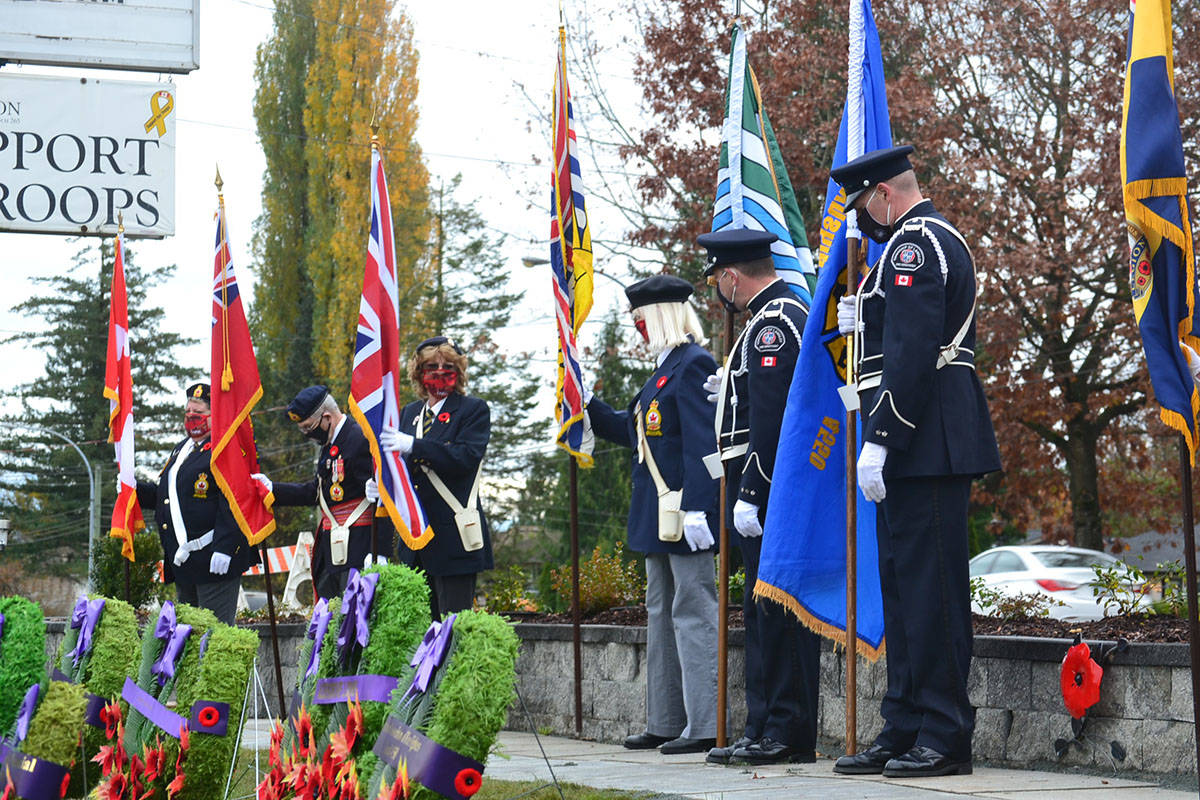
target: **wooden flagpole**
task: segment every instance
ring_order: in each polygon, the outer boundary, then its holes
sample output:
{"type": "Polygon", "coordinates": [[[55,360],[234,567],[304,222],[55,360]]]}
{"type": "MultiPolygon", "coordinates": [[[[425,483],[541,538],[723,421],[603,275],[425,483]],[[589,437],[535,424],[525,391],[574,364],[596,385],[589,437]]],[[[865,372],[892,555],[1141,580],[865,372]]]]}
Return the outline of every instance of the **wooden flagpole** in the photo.
{"type": "MultiPolygon", "coordinates": [[[[845,641],[846,711],[845,748],[847,756],[855,754],[857,749],[857,636],[857,577],[856,572],[857,550],[857,476],[856,471],[857,449],[857,411],[848,408],[846,415],[846,500],[846,624],[845,641]]],[[[846,297],[854,296],[857,292],[861,239],[847,236],[847,270],[846,297]]],[[[847,338],[846,355],[846,379],[848,387],[855,385],[855,346],[858,332],[853,330],[847,338]]]]}
{"type": "Polygon", "coordinates": [[[1197,571],[1195,549],[1194,514],[1191,458],[1187,442],[1180,435],[1179,444],[1183,508],[1183,527],[1188,617],[1189,648],[1192,694],[1194,736],[1197,762],[1200,766],[1200,623],[1197,616],[1200,611],[1197,604],[1197,571]]]}
{"type": "MultiPolygon", "coordinates": [[[[717,696],[717,726],[716,747],[725,747],[727,743],[726,727],[728,700],[728,613],[730,539],[726,518],[728,512],[726,489],[729,480],[727,462],[722,462],[722,474],[720,479],[719,514],[718,609],[718,673],[717,696]]],[[[733,345],[734,313],[726,309],[724,324],[724,352],[726,364],[733,345]]],[[[753,592],[753,587],[745,586],[743,592],[753,592]]]]}

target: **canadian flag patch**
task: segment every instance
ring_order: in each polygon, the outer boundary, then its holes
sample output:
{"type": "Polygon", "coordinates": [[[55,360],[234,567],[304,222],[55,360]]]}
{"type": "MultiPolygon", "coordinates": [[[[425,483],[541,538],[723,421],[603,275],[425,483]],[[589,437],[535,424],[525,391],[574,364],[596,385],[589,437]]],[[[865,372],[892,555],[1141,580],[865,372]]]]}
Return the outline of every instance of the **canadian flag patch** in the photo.
{"type": "Polygon", "coordinates": [[[895,278],[895,284],[899,286],[912,286],[912,275],[903,275],[897,274],[895,278]]]}
{"type": "Polygon", "coordinates": [[[776,356],[763,356],[761,360],[761,367],[774,367],[776,364],[776,356]]]}

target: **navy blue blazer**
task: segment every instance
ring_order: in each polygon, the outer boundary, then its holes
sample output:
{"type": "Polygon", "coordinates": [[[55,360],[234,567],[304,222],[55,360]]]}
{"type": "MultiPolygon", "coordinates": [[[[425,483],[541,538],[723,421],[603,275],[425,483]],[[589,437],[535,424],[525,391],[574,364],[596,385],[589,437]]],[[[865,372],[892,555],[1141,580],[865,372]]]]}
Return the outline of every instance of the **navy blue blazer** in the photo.
{"type": "Polygon", "coordinates": [[[191,553],[182,566],[175,566],[173,560],[179,547],[172,521],[169,496],[170,472],[187,440],[177,443],[160,474],[157,482],[137,481],[138,504],[143,508],[154,508],[156,524],[164,554],[164,581],[170,583],[177,579],[194,584],[213,582],[240,575],[250,566],[259,562],[258,550],[250,544],[238,526],[227,501],[214,479],[211,467],[211,440],[207,439],[192,449],[180,466],[176,476],[176,492],[181,517],[187,530],[187,540],[197,540],[212,530],[213,538],[210,544],[191,553]],[[230,557],[231,561],[227,574],[214,576],[209,569],[212,554],[218,552],[230,557]]]}
{"type": "MultiPolygon", "coordinates": [[[[406,458],[414,487],[435,536],[419,551],[412,551],[401,540],[398,548],[400,561],[410,565],[419,560],[420,566],[431,575],[442,576],[472,574],[494,568],[489,524],[482,510],[482,500],[478,501],[483,533],[483,548],[469,552],[464,549],[453,512],[434,487],[421,467],[426,466],[436,473],[460,504],[465,505],[490,438],[490,410],[485,400],[453,393],[446,398],[428,433],[414,442],[413,450],[406,458]]],[[[401,410],[399,430],[414,436],[425,401],[419,400],[408,404],[401,410]]]]}
{"type": "Polygon", "coordinates": [[[922,222],[921,218],[946,222],[929,201],[920,202],[901,219],[882,256],[862,282],[860,314],[864,325],[860,381],[876,376],[879,386],[859,393],[865,418],[864,439],[890,448],[884,471],[885,478],[962,475],[977,476],[1000,469],[1000,461],[986,399],[974,366],[976,328],[973,318],[952,363],[937,370],[940,348],[949,345],[971,313],[977,292],[974,267],[969,251],[956,235],[935,222],[922,222]]]}
{"type": "Polygon", "coordinates": [[[649,448],[669,489],[682,491],[681,511],[704,511],[715,538],[718,527],[719,483],[709,475],[702,459],[716,451],[715,406],[707,401],[702,386],[707,376],[716,371],[716,362],[706,350],[691,342],[673,349],[624,411],[618,411],[594,397],[587,407],[595,435],[632,449],[632,494],[627,530],[628,547],[640,553],[669,553],[686,554],[692,552],[686,541],[664,542],[658,538],[658,492],[646,464],[638,462],[635,414],[639,406],[649,448]]]}

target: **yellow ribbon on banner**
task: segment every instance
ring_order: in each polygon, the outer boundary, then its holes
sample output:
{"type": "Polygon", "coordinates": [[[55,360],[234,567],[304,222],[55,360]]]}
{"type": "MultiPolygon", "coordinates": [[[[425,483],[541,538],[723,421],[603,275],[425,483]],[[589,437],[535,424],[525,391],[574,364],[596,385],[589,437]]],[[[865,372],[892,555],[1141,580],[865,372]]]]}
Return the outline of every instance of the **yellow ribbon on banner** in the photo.
{"type": "Polygon", "coordinates": [[[150,101],[152,116],[145,122],[144,129],[148,133],[154,128],[157,136],[161,138],[166,133],[165,120],[173,109],[173,97],[169,91],[159,91],[151,96],[150,101]],[[160,102],[162,98],[166,99],[165,107],[160,102]]]}

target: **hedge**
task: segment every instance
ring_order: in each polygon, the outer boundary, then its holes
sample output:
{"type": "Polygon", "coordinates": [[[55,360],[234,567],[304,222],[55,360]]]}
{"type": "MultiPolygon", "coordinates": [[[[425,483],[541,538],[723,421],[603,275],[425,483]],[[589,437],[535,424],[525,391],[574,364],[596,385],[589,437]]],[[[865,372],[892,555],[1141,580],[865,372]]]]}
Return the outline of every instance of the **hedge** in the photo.
{"type": "Polygon", "coordinates": [[[0,637],[0,732],[9,731],[14,724],[17,712],[28,688],[35,683],[45,684],[45,622],[40,606],[22,596],[0,597],[0,614],[4,615],[3,631],[0,637]]]}

